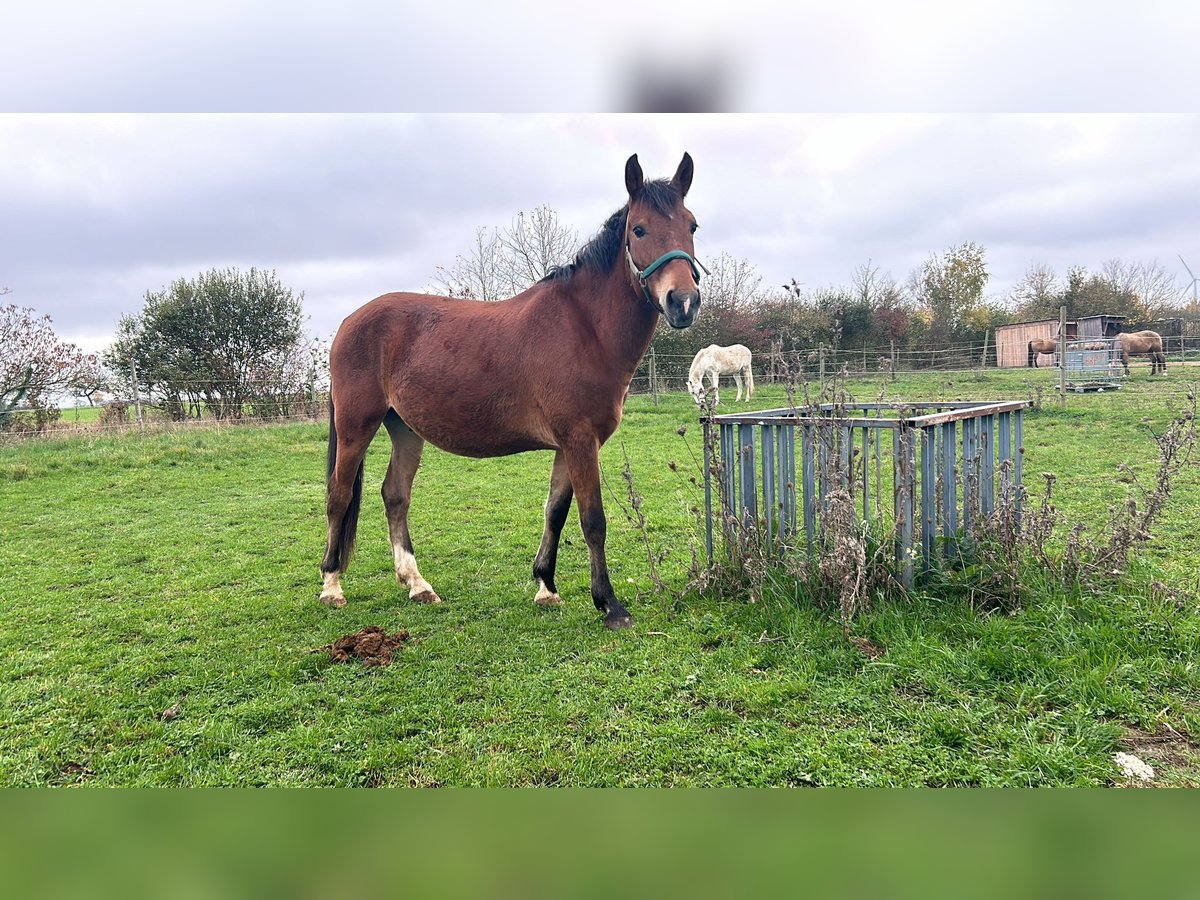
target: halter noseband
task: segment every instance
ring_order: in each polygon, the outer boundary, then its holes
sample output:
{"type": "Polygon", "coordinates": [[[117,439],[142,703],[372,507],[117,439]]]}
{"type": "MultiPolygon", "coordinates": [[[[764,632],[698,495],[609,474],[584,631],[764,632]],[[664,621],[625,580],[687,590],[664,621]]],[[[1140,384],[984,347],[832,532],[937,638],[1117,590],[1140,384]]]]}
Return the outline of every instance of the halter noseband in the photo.
{"type": "Polygon", "coordinates": [[[630,269],[640,284],[645,300],[660,312],[665,314],[663,309],[653,298],[648,289],[648,280],[656,271],[667,263],[675,259],[683,259],[687,261],[691,269],[695,283],[699,285],[702,268],[705,274],[712,274],[701,263],[685,251],[681,250],[673,250],[664,254],[652,262],[640,271],[632,257],[630,246],[627,240],[626,249],[626,254],[630,269]]]}

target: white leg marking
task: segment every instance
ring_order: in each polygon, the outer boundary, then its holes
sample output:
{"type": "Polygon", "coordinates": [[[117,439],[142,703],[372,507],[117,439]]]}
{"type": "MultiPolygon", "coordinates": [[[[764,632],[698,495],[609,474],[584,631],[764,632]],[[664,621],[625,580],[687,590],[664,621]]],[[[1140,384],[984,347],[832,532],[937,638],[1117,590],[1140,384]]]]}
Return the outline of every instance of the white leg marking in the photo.
{"type": "Polygon", "coordinates": [[[433,604],[440,603],[440,599],[429,583],[420,575],[414,555],[399,546],[393,546],[396,573],[398,581],[410,589],[410,599],[420,602],[433,604]]]}
{"type": "Polygon", "coordinates": [[[535,603],[540,606],[547,607],[561,605],[562,601],[558,594],[549,590],[542,579],[538,579],[538,590],[535,596],[535,603]]]}
{"type": "Polygon", "coordinates": [[[346,602],[340,585],[340,573],[336,572],[323,573],[323,588],[319,598],[321,602],[333,607],[339,608],[344,606],[346,602]]]}

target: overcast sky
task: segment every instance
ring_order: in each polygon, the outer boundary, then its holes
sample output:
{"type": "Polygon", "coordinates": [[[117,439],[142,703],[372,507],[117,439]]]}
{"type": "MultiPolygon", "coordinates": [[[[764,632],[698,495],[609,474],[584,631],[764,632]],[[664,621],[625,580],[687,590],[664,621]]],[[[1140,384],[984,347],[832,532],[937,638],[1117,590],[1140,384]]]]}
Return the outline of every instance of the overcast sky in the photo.
{"type": "Polygon", "coordinates": [[[1099,268],[1106,260],[1157,261],[1186,281],[1177,253],[1200,271],[1200,115],[1167,115],[827,115],[655,117],[623,116],[247,115],[9,115],[0,117],[0,284],[13,290],[6,299],[52,315],[59,334],[92,350],[106,345],[121,314],[137,312],[146,292],[213,267],[274,268],[287,286],[303,292],[312,333],[330,337],[346,314],[381,292],[430,288],[437,270],[468,250],[477,226],[504,226],[520,211],[547,204],[586,238],[624,201],[623,165],[636,151],[648,175],[670,176],[685,149],[695,158],[696,174],[689,204],[701,223],[696,249],[701,258],[723,252],[752,261],[770,287],[794,278],[811,288],[848,282],[856,266],[869,260],[901,281],[931,254],[971,239],[986,247],[991,295],[1004,296],[1032,263],[1099,268]]]}

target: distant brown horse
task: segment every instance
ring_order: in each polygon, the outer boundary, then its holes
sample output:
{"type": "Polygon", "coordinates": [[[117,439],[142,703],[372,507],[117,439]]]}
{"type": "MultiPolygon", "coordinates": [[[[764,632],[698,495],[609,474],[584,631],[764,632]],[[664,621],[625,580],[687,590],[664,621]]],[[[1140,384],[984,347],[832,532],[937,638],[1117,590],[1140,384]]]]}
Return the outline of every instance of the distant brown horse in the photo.
{"type": "Polygon", "coordinates": [[[606,524],[601,495],[599,449],[617,428],[632,378],[650,343],[660,313],[674,329],[690,327],[700,307],[699,270],[693,257],[696,220],[683,203],[693,178],[693,160],[686,153],[671,180],[645,181],[636,154],[625,163],[628,203],[612,215],[576,258],[512,299],[490,303],[406,293],[385,293],[346,318],[330,347],[331,393],[327,480],[328,542],[321,568],[324,582],[320,600],[335,607],[346,604],[339,578],[346,570],[354,545],[367,447],[382,423],[390,435],[393,452],[382,487],[397,577],[416,602],[437,603],[441,600],[418,570],[407,521],[414,476],[426,441],[452,453],[473,457],[491,457],[542,449],[555,450],[541,544],[533,564],[537,605],[559,605],[555,574],[559,538],[574,495],[590,556],[592,598],[609,628],[630,627],[633,618],[613,593],[605,555],[606,524]]]}
{"type": "Polygon", "coordinates": [[[1133,333],[1122,333],[1117,336],[1118,343],[1125,375],[1129,376],[1129,357],[1136,355],[1147,355],[1151,357],[1152,367],[1151,374],[1166,373],[1166,358],[1163,348],[1162,338],[1157,332],[1150,330],[1145,330],[1133,333]]]}
{"type": "Polygon", "coordinates": [[[1048,354],[1055,354],[1058,348],[1058,341],[1051,339],[1035,339],[1028,342],[1028,367],[1038,367],[1038,356],[1043,353],[1048,354]]]}

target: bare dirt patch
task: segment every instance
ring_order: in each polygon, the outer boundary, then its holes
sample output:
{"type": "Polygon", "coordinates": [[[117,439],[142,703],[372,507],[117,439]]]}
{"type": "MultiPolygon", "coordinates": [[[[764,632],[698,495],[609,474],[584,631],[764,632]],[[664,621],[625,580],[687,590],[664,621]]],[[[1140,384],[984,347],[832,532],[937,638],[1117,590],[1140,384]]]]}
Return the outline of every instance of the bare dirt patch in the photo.
{"type": "Polygon", "coordinates": [[[366,626],[358,632],[341,637],[324,649],[328,649],[332,661],[336,663],[349,662],[353,659],[360,659],[365,666],[381,666],[390,664],[395,651],[410,640],[409,632],[405,629],[390,635],[383,629],[376,626],[366,626]]]}
{"type": "Polygon", "coordinates": [[[1195,765],[1195,757],[1200,751],[1200,747],[1187,735],[1164,726],[1153,734],[1134,727],[1127,727],[1122,737],[1121,744],[1123,748],[1149,762],[1187,768],[1195,765]]]}
{"type": "Polygon", "coordinates": [[[1191,784],[1200,773],[1200,747],[1189,735],[1161,725],[1154,734],[1135,727],[1126,727],[1120,743],[1121,748],[1154,767],[1160,777],[1173,772],[1191,784]]]}
{"type": "Polygon", "coordinates": [[[859,652],[870,659],[875,659],[881,656],[886,652],[884,648],[865,637],[861,636],[850,636],[849,640],[859,652]]]}

